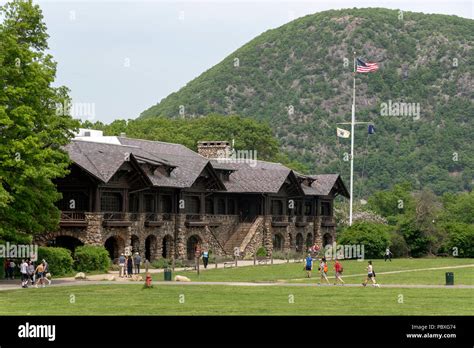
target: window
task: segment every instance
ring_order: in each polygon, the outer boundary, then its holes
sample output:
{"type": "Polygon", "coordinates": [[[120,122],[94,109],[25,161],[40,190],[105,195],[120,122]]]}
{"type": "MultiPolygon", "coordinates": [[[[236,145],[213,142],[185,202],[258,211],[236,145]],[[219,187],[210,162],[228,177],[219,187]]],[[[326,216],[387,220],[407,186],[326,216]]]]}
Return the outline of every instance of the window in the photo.
{"type": "Polygon", "coordinates": [[[235,200],[233,199],[229,199],[228,202],[228,214],[235,214],[235,200]]]}
{"type": "Polygon", "coordinates": [[[311,214],[312,209],[312,205],[311,202],[305,202],[305,214],[306,216],[310,216],[311,214]]]}
{"type": "Polygon", "coordinates": [[[154,196],[152,195],[147,194],[144,196],[145,206],[145,211],[148,212],[153,212],[155,211],[154,206],[154,196]]]}
{"type": "Polygon", "coordinates": [[[170,195],[164,195],[162,196],[161,197],[161,205],[162,213],[172,213],[172,199],[170,195]]]}
{"type": "Polygon", "coordinates": [[[108,192],[104,192],[101,197],[101,211],[110,212],[118,212],[122,211],[122,195],[119,193],[108,192]]]}
{"type": "Polygon", "coordinates": [[[214,214],[214,204],[213,199],[209,198],[208,197],[205,201],[205,208],[206,214],[214,214]]]}
{"type": "Polygon", "coordinates": [[[217,213],[220,214],[225,214],[225,200],[221,198],[219,199],[218,200],[217,213]]]}
{"type": "Polygon", "coordinates": [[[331,206],[330,202],[322,202],[321,205],[321,215],[324,216],[331,216],[331,206]]]}

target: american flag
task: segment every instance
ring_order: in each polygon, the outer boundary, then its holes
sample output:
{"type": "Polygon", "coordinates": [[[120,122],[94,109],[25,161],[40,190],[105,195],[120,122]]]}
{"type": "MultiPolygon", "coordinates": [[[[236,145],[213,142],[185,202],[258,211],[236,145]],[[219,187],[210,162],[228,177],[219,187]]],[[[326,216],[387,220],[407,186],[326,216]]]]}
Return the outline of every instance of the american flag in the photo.
{"type": "Polygon", "coordinates": [[[356,71],[360,73],[364,73],[376,71],[379,68],[378,63],[373,63],[365,62],[358,58],[357,59],[357,66],[356,71]]]}

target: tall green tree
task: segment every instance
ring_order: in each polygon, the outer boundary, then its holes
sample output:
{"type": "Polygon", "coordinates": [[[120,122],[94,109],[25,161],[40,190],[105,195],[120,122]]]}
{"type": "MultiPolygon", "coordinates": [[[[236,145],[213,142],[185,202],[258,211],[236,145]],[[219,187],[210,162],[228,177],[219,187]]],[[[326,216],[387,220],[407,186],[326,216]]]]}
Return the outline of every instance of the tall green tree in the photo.
{"type": "Polygon", "coordinates": [[[52,87],[56,72],[56,65],[51,55],[46,53],[48,36],[42,13],[38,5],[34,5],[31,0],[27,1],[14,0],[0,7],[0,17],[3,21],[0,25],[0,239],[7,240],[16,239],[23,234],[29,235],[42,232],[56,228],[60,213],[54,204],[61,196],[56,190],[53,180],[66,174],[69,161],[65,152],[61,150],[61,146],[67,144],[79,124],[68,115],[69,96],[66,87],[52,87]]]}

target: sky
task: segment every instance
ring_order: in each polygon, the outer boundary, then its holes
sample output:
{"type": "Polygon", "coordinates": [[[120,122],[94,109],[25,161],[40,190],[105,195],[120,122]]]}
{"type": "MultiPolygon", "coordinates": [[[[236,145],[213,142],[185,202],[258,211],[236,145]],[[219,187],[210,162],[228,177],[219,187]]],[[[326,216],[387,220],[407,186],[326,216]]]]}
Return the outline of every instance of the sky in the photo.
{"type": "Polygon", "coordinates": [[[72,115],[79,119],[109,123],[116,119],[134,119],[142,112],[219,62],[238,48],[263,32],[280,26],[302,16],[330,9],[361,7],[381,7],[428,13],[450,14],[473,19],[474,0],[458,0],[442,1],[438,0],[364,1],[342,0],[320,1],[230,0],[202,1],[198,0],[176,1],[152,0],[144,1],[114,0],[93,1],[41,0],[35,2],[42,8],[45,22],[48,28],[50,52],[58,64],[56,85],[64,85],[70,88],[73,101],[72,115]]]}

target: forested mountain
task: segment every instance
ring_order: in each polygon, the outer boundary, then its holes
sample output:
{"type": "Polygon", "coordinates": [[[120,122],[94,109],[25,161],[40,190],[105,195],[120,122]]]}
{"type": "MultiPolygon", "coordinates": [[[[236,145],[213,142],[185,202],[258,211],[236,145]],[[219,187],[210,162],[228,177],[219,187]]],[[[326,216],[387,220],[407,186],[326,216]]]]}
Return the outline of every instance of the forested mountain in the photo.
{"type": "Polygon", "coordinates": [[[357,126],[355,163],[356,183],[356,196],[363,197],[377,189],[383,189],[406,180],[411,181],[415,188],[428,188],[438,193],[471,190],[474,176],[474,136],[473,67],[474,21],[453,16],[424,14],[383,9],[348,9],[326,11],[300,18],[278,28],[263,33],[179,90],[142,113],[141,119],[161,116],[175,118],[190,118],[215,113],[227,115],[236,114],[268,123],[289,158],[306,164],[312,173],[339,172],[348,180],[349,164],[343,157],[350,149],[350,139],[336,139],[336,123],[350,121],[352,89],[353,51],[357,51],[357,57],[380,63],[378,72],[356,75],[356,120],[375,122],[376,133],[368,137],[366,125],[357,126]],[[397,106],[401,103],[415,103],[413,111],[419,110],[419,114],[399,116],[384,112],[384,103],[397,106]]]}

